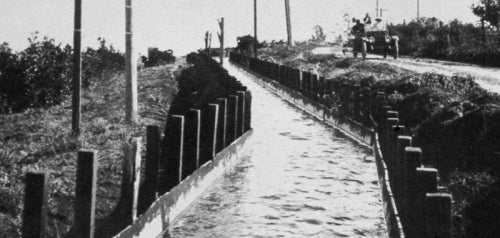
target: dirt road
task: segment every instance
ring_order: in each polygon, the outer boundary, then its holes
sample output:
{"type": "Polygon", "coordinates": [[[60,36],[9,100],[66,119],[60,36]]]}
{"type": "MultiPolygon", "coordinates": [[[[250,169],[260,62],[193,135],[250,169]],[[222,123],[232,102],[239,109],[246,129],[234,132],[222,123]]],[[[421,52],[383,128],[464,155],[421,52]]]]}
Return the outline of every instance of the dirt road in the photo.
{"type": "MultiPolygon", "coordinates": [[[[391,57],[384,59],[381,55],[368,54],[367,60],[374,62],[379,62],[384,63],[419,73],[434,72],[448,76],[459,75],[469,75],[475,78],[477,83],[486,90],[500,94],[500,68],[480,66],[471,64],[462,63],[438,60],[431,59],[417,58],[403,56],[396,60],[391,57]]],[[[331,54],[341,58],[348,58],[352,57],[352,52],[348,51],[343,54],[341,47],[318,47],[311,52],[314,54],[319,54],[326,55],[331,54]]]]}
{"type": "MultiPolygon", "coordinates": [[[[469,75],[475,78],[477,83],[486,90],[500,94],[500,68],[488,67],[469,64],[438,60],[407,57],[400,57],[399,59],[395,60],[389,57],[384,60],[382,56],[369,54],[366,59],[375,62],[377,61],[409,70],[420,73],[434,72],[448,76],[459,75],[469,75]]],[[[352,54],[347,54],[342,57],[352,57],[352,54]]]]}

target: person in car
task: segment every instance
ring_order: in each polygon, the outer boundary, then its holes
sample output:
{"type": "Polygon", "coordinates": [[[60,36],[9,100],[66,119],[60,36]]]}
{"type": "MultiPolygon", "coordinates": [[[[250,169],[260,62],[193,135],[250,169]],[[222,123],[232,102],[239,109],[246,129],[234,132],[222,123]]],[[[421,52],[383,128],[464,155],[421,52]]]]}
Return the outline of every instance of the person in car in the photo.
{"type": "Polygon", "coordinates": [[[372,23],[371,18],[369,14],[370,13],[366,13],[365,17],[363,19],[364,24],[366,25],[370,25],[372,23]]]}

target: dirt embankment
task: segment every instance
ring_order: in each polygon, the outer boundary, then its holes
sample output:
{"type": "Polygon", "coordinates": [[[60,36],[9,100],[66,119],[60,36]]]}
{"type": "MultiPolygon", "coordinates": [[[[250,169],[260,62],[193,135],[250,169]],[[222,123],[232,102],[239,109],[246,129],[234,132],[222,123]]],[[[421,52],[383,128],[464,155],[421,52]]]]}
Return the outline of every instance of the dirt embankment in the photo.
{"type": "Polygon", "coordinates": [[[0,115],[0,237],[19,237],[22,218],[24,191],[24,176],[27,171],[38,171],[42,170],[51,172],[49,198],[49,219],[48,223],[49,237],[59,237],[64,234],[72,223],[76,165],[76,152],[80,149],[98,150],[99,163],[96,214],[98,218],[108,215],[119,200],[122,170],[123,144],[128,138],[140,136],[145,142],[146,125],[164,126],[169,107],[177,91],[177,83],[174,79],[174,73],[182,65],[186,66],[185,59],[178,59],[175,64],[145,69],[139,73],[138,82],[139,104],[139,119],[137,125],[130,125],[125,122],[125,82],[122,74],[98,82],[96,86],[82,92],[82,104],[81,135],[78,140],[71,136],[71,100],[67,100],[61,105],[44,109],[28,110],[22,113],[10,115],[0,115]]]}
{"type": "Polygon", "coordinates": [[[491,224],[500,224],[500,136],[500,96],[484,89],[471,76],[447,75],[411,70],[391,61],[354,59],[350,58],[337,58],[330,55],[315,55],[310,52],[315,46],[299,45],[292,48],[277,46],[260,50],[260,58],[277,62],[319,74],[330,80],[342,80],[353,84],[368,80],[377,91],[384,91],[390,100],[390,105],[400,112],[400,121],[411,129],[414,139],[414,146],[422,147],[424,164],[438,168],[440,172],[440,183],[448,188],[453,195],[455,203],[453,209],[454,237],[493,237],[500,232],[500,227],[491,224]]]}

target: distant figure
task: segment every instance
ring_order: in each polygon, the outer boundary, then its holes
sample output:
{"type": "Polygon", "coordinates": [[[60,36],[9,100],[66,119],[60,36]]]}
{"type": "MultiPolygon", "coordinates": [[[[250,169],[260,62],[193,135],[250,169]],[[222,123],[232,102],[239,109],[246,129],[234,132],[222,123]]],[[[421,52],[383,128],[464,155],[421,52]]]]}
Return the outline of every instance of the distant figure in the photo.
{"type": "Polygon", "coordinates": [[[371,23],[371,18],[369,14],[370,13],[366,13],[365,18],[364,16],[363,22],[367,25],[371,24],[372,22],[371,23]]]}
{"type": "Polygon", "coordinates": [[[382,23],[382,19],[377,17],[376,19],[375,17],[375,21],[371,28],[371,31],[386,31],[386,27],[384,23],[382,23]]]}
{"type": "Polygon", "coordinates": [[[352,28],[353,33],[365,33],[364,24],[363,25],[359,19],[356,19],[356,23],[352,28]]]}

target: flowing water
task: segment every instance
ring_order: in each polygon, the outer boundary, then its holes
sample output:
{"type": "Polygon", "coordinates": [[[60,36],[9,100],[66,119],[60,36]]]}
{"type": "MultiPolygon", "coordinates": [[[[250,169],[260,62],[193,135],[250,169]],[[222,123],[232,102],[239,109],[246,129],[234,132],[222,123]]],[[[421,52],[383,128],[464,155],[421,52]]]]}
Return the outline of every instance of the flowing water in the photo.
{"type": "Polygon", "coordinates": [[[251,76],[229,65],[227,69],[252,91],[253,99],[252,126],[255,132],[247,141],[239,163],[211,187],[177,220],[172,224],[162,237],[346,237],[387,237],[378,188],[376,170],[373,157],[362,147],[345,138],[341,133],[316,120],[292,106],[250,80],[251,76]]]}

